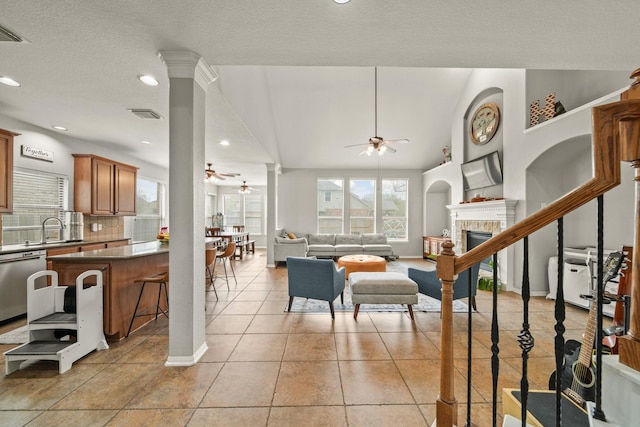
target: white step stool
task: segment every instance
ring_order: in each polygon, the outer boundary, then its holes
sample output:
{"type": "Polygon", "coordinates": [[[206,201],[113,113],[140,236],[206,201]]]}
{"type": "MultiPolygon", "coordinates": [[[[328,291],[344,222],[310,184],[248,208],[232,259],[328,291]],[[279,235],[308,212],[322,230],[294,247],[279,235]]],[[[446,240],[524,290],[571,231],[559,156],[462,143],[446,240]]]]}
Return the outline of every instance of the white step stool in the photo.
{"type": "Polygon", "coordinates": [[[72,363],[94,350],[103,350],[109,348],[103,332],[103,281],[102,272],[97,270],[86,271],[77,277],[75,289],[76,297],[76,313],[68,313],[64,311],[64,296],[67,286],[58,286],[58,272],[46,270],[32,274],[27,280],[27,316],[29,336],[29,342],[5,352],[6,376],[17,370],[23,362],[29,360],[55,360],[59,362],[59,373],[62,374],[71,368],[72,363]],[[36,279],[48,275],[52,286],[35,289],[36,279]],[[68,330],[76,339],[61,340],[55,336],[57,331],[68,330]],[[95,275],[95,284],[84,286],[85,279],[95,275]]]}

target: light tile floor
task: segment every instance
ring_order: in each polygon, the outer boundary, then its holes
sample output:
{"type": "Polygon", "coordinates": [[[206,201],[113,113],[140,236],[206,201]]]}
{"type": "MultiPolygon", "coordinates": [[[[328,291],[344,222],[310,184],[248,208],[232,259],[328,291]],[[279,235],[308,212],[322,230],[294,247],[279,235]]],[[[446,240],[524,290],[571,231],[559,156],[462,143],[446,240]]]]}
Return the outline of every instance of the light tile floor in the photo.
{"type": "MultiPolygon", "coordinates": [[[[163,317],[146,325],[106,351],[92,353],[78,362],[66,374],[58,375],[56,363],[38,362],[11,375],[0,377],[0,426],[173,426],[391,426],[427,426],[434,421],[439,385],[440,341],[440,313],[417,312],[413,323],[406,312],[361,312],[356,322],[350,312],[337,312],[333,322],[328,314],[294,314],[284,312],[288,299],[286,267],[266,268],[265,250],[258,250],[235,264],[238,284],[227,288],[223,280],[216,280],[219,302],[211,291],[206,294],[206,339],[209,349],[196,366],[165,368],[168,344],[168,320],[163,317]]],[[[471,394],[473,421],[478,426],[492,425],[491,386],[491,294],[481,290],[478,299],[478,312],[473,314],[473,386],[471,394]]],[[[515,340],[522,324],[522,303],[519,295],[501,291],[498,304],[500,332],[500,368],[499,387],[519,387],[521,367],[520,351],[515,340]]],[[[530,306],[530,323],[537,343],[530,356],[528,371],[532,389],[545,389],[555,365],[553,357],[553,301],[533,297],[530,306]]],[[[466,418],[467,313],[454,314],[455,340],[455,384],[461,426],[466,418]]],[[[568,306],[565,338],[580,339],[585,325],[586,311],[568,306]]],[[[400,259],[400,263],[432,269],[435,264],[419,259],[400,259]]],[[[24,320],[0,327],[0,333],[22,325],[24,320]]],[[[12,345],[0,345],[0,353],[10,349],[12,345]]]]}

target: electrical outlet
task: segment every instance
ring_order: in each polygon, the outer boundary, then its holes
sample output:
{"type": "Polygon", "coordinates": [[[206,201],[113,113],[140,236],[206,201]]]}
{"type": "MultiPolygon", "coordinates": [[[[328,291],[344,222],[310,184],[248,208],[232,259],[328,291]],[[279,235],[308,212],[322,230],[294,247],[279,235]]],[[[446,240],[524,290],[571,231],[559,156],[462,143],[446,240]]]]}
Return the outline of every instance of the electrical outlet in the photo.
{"type": "Polygon", "coordinates": [[[101,231],[102,231],[102,224],[99,223],[98,226],[98,230],[101,231]]]}

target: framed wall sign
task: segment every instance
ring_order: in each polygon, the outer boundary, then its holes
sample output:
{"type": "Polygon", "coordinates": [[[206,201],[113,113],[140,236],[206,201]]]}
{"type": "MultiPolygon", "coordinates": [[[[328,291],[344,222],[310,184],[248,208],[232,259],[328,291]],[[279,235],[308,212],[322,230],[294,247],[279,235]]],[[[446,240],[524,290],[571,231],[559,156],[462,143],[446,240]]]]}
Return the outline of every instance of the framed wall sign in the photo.
{"type": "Polygon", "coordinates": [[[53,162],[54,154],[53,152],[33,147],[26,146],[21,144],[21,156],[51,162],[53,162]]]}

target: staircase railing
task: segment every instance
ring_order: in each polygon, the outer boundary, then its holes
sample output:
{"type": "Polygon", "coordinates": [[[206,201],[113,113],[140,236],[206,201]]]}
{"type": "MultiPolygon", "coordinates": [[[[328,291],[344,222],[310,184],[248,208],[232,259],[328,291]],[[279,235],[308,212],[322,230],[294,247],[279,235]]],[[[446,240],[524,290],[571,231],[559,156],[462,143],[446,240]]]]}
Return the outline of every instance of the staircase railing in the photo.
{"type": "MultiPolygon", "coordinates": [[[[442,283],[442,318],[440,391],[436,404],[436,425],[441,426],[452,426],[457,424],[457,402],[454,389],[453,344],[453,285],[458,274],[499,251],[512,245],[585,204],[597,198],[620,184],[621,174],[621,161],[631,162],[636,172],[636,184],[635,246],[640,245],[640,213],[638,209],[640,198],[640,68],[630,76],[636,79],[629,89],[621,95],[621,101],[595,107],[592,112],[593,140],[593,179],[542,209],[460,256],[456,256],[451,242],[445,243],[437,261],[437,274],[442,283]]],[[[620,362],[640,371],[640,273],[640,251],[633,251],[632,295],[630,328],[627,335],[620,342],[620,362]]]]}

